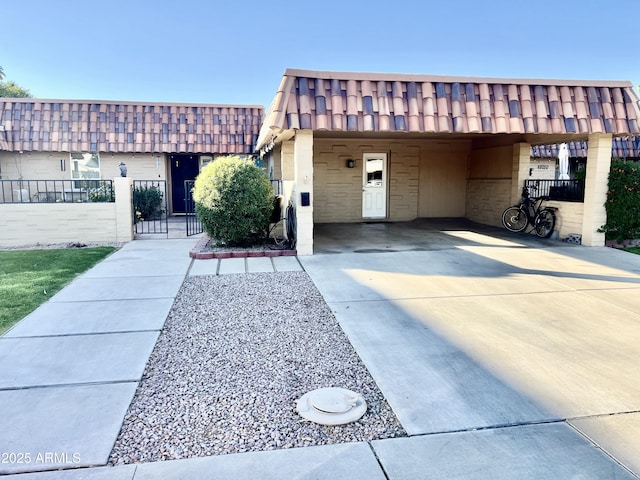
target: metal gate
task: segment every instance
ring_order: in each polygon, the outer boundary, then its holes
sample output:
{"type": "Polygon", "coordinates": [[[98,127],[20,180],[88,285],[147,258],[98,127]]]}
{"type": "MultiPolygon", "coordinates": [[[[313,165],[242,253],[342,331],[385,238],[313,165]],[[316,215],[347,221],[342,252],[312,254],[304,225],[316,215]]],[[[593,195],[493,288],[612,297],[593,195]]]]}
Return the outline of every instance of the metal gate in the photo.
{"type": "Polygon", "coordinates": [[[136,234],[164,234],[168,235],[168,210],[166,188],[166,181],[162,180],[134,180],[132,196],[133,220],[136,234]]]}
{"type": "Polygon", "coordinates": [[[193,189],[195,181],[193,180],[187,180],[184,182],[185,200],[185,208],[186,230],[187,237],[188,236],[199,234],[203,232],[202,224],[196,214],[195,209],[195,203],[193,199],[193,189]]]}

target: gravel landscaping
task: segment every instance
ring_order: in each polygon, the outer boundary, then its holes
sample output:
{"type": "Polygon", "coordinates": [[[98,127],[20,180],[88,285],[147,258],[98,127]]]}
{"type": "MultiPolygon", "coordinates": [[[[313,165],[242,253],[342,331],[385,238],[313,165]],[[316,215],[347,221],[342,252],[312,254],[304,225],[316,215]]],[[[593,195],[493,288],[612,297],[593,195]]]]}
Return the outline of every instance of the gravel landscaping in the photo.
{"type": "Polygon", "coordinates": [[[278,272],[186,278],[149,361],[110,457],[110,464],[120,464],[359,441],[402,436],[406,435],[372,378],[350,344],[325,302],[305,272],[278,272]],[[295,401],[310,390],[330,386],[342,387],[362,393],[368,405],[367,413],[357,422],[340,426],[322,426],[302,419],[295,411],[295,401]]]}

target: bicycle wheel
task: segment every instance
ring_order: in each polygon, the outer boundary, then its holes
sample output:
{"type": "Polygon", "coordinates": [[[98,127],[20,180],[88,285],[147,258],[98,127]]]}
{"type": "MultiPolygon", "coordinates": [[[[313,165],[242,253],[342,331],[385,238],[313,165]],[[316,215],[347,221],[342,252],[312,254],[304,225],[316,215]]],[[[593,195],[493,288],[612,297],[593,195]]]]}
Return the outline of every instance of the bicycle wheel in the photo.
{"type": "Polygon", "coordinates": [[[507,208],[502,215],[502,222],[505,228],[510,231],[515,232],[520,232],[524,230],[528,225],[528,221],[526,213],[520,208],[516,206],[507,208]]]}
{"type": "Polygon", "coordinates": [[[536,216],[534,220],[534,228],[537,235],[542,238],[546,238],[550,237],[554,229],[555,223],[555,214],[550,210],[545,209],[540,211],[536,216]]]}

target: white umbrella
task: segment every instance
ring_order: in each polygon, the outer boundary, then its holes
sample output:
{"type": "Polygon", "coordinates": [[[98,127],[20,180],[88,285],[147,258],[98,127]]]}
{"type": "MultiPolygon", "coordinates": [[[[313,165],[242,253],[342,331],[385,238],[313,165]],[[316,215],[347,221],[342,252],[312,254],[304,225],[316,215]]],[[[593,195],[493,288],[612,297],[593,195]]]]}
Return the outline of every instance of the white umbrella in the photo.
{"type": "Polygon", "coordinates": [[[569,180],[569,156],[568,147],[566,143],[562,143],[559,147],[558,157],[559,163],[559,180],[569,180]]]}

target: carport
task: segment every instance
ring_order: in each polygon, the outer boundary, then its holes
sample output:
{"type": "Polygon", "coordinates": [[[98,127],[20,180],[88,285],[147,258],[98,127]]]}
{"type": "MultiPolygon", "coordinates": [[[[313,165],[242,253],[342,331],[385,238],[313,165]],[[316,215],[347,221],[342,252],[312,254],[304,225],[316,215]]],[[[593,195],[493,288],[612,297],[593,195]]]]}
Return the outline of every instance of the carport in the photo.
{"type": "Polygon", "coordinates": [[[572,246],[565,243],[540,238],[534,235],[526,233],[515,234],[498,227],[477,223],[464,218],[422,218],[409,222],[371,222],[349,223],[324,223],[314,225],[314,254],[356,253],[382,253],[443,250],[468,245],[485,245],[504,246],[517,244],[523,246],[537,247],[542,246],[572,246]]]}
{"type": "Polygon", "coordinates": [[[298,253],[304,255],[314,254],[314,226],[327,223],[406,222],[418,219],[459,217],[487,225],[499,226],[502,210],[519,199],[521,189],[529,175],[531,146],[569,141],[589,141],[584,203],[570,205],[560,202],[558,228],[561,237],[571,232],[582,234],[583,245],[595,246],[604,245],[604,235],[596,231],[606,220],[604,205],[614,137],[640,133],[638,99],[630,82],[509,79],[309,71],[287,69],[263,124],[256,146],[272,178],[282,180],[286,202],[290,201],[295,209],[298,253]]]}

